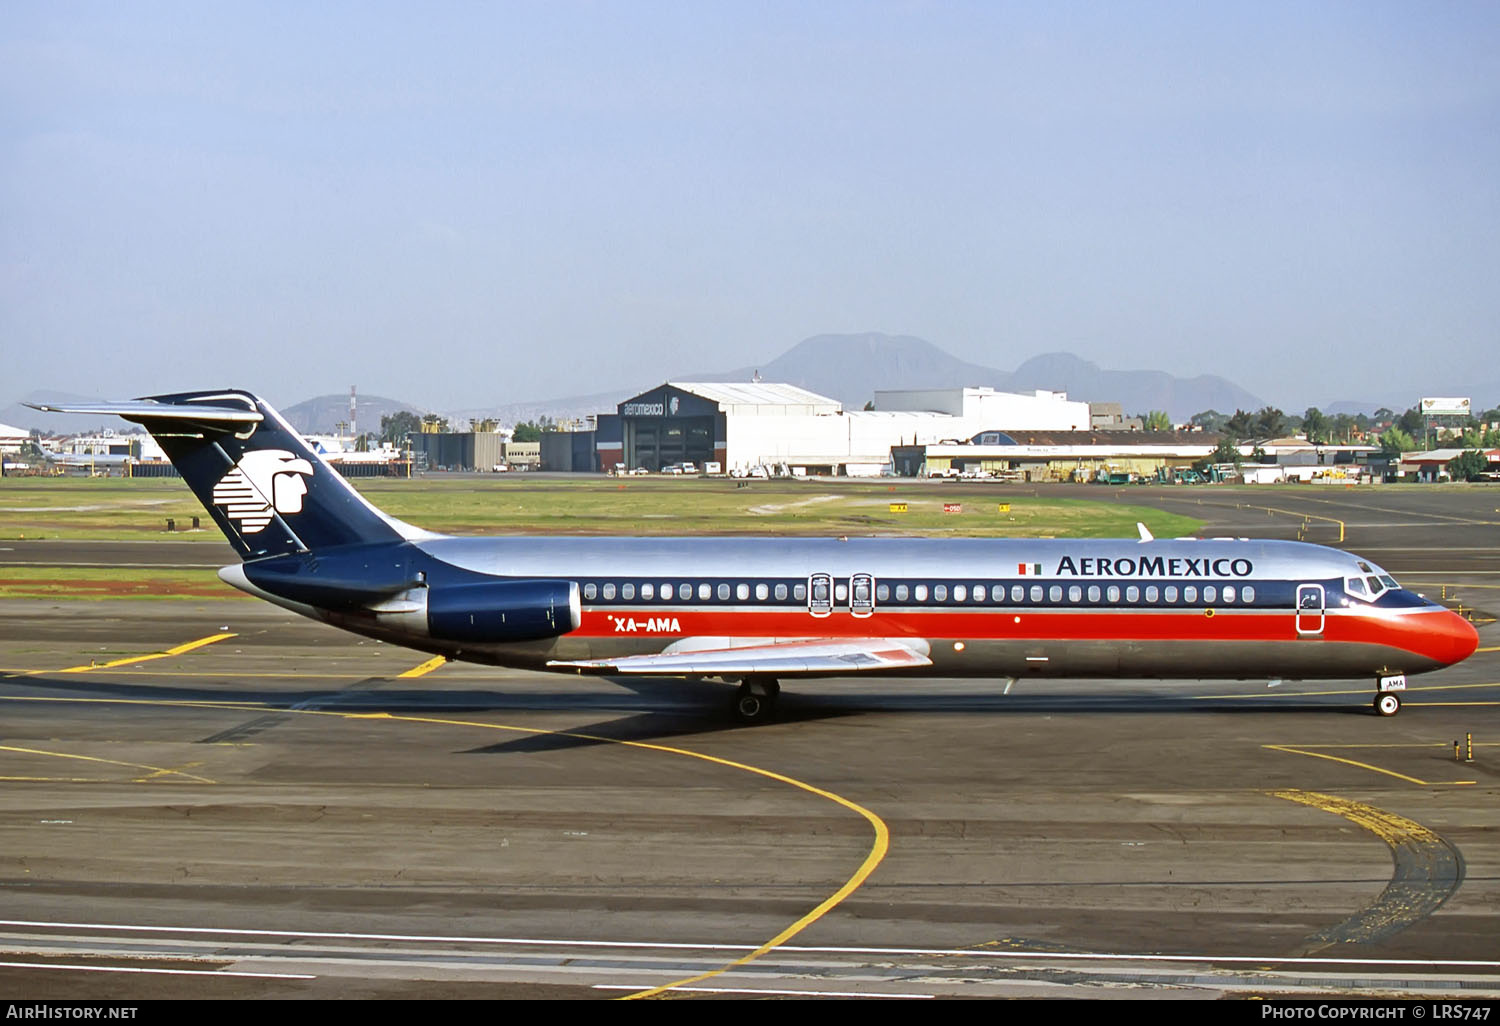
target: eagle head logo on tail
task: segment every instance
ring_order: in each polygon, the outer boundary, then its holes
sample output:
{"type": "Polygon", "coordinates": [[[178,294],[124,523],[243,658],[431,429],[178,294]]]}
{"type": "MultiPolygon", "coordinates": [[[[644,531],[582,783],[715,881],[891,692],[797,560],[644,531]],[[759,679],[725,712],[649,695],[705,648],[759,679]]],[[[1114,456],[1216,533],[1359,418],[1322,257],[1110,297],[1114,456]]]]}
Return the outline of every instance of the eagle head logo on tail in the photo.
{"type": "Polygon", "coordinates": [[[224,508],[226,516],[238,523],[243,534],[254,534],[263,530],[274,514],[295,514],[301,512],[307,485],[303,478],[314,473],[311,462],[285,450],[264,449],[246,452],[215,486],[212,495],[213,503],[224,508]]]}

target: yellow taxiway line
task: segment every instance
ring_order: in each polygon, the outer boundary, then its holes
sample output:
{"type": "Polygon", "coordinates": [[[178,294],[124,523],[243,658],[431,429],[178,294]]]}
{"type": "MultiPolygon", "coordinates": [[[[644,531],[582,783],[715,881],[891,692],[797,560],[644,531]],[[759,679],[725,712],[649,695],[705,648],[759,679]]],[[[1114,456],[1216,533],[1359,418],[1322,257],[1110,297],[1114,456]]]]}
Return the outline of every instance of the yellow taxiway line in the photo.
{"type": "Polygon", "coordinates": [[[1441,844],[1441,838],[1427,827],[1398,815],[1358,802],[1320,793],[1295,790],[1271,791],[1272,796],[1313,807],[1340,816],[1368,829],[1392,847],[1412,841],[1427,844],[1441,844]]]}
{"type": "Polygon", "coordinates": [[[439,655],[432,658],[411,669],[397,675],[397,679],[405,679],[421,677],[448,663],[448,657],[439,655]]]}
{"type": "Polygon", "coordinates": [[[237,636],[232,632],[212,635],[179,645],[166,651],[118,659],[103,663],[76,666],[54,671],[30,671],[34,673],[80,673],[172,657],[237,636]]]}
{"type": "Polygon", "coordinates": [[[91,756],[41,750],[12,746],[0,746],[0,751],[46,756],[128,767],[134,769],[152,771],[146,776],[137,778],[136,783],[143,783],[164,775],[179,775],[201,783],[214,784],[214,780],[183,771],[91,756]]]}
{"type": "MultiPolygon", "coordinates": [[[[1307,749],[1320,746],[1299,747],[1288,745],[1267,744],[1262,746],[1267,749],[1332,761],[1390,776],[1420,786],[1466,786],[1478,784],[1473,780],[1428,781],[1359,761],[1307,749]]],[[[1336,747],[1353,748],[1366,746],[1349,745],[1336,747]]]]}

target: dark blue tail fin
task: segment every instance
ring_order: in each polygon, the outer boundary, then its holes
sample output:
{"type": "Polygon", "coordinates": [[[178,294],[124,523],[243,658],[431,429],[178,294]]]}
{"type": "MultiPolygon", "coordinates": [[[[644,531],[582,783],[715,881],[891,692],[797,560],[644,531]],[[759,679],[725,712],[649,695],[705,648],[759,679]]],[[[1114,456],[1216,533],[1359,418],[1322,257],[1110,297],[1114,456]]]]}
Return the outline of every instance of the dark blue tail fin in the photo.
{"type": "Polygon", "coordinates": [[[59,412],[115,414],[147,427],[230,542],[245,560],[352,544],[391,542],[422,533],[380,513],[319,457],[273,408],[252,394],[237,389],[152,396],[129,402],[41,408],[59,412]]]}

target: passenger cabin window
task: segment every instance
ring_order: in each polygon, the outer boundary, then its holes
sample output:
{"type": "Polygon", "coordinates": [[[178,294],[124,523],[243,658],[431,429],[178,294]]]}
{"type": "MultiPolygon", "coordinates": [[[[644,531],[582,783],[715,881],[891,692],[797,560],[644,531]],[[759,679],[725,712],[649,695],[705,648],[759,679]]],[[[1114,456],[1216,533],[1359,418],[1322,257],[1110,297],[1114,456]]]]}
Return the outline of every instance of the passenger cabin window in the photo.
{"type": "Polygon", "coordinates": [[[604,600],[614,600],[616,593],[616,586],[612,583],[603,584],[602,593],[604,600]]]}
{"type": "Polygon", "coordinates": [[[1158,600],[1158,588],[1154,585],[1145,587],[1145,599],[1147,603],[1155,604],[1158,600]]]}
{"type": "Polygon", "coordinates": [[[1222,601],[1226,604],[1233,604],[1236,600],[1236,587],[1227,585],[1223,587],[1222,601]]]}
{"type": "Polygon", "coordinates": [[[967,598],[967,585],[959,584],[954,586],[953,593],[953,598],[955,602],[964,602],[967,598]]]}
{"type": "Polygon", "coordinates": [[[883,583],[877,586],[876,593],[877,600],[882,602],[890,600],[890,587],[883,583]]]}
{"type": "Polygon", "coordinates": [[[763,601],[767,599],[769,594],[768,586],[764,583],[757,583],[755,587],[755,597],[757,601],[763,601]]]}
{"type": "Polygon", "coordinates": [[[1244,585],[1241,590],[1241,596],[1245,604],[1250,604],[1254,602],[1256,593],[1254,587],[1250,585],[1244,585]]]}
{"type": "Polygon", "coordinates": [[[1011,600],[1016,603],[1020,603],[1025,601],[1026,591],[1024,587],[1018,584],[1011,587],[1011,600]]]}
{"type": "Polygon", "coordinates": [[[712,588],[708,583],[704,582],[699,584],[698,589],[698,597],[700,601],[706,601],[710,599],[712,592],[712,588]]]}
{"type": "Polygon", "coordinates": [[[685,601],[691,600],[693,592],[692,586],[684,582],[678,586],[678,596],[680,600],[685,601]]]}
{"type": "Polygon", "coordinates": [[[1217,598],[1216,587],[1212,585],[1204,586],[1203,594],[1204,596],[1204,601],[1206,605],[1213,605],[1217,598]]]}
{"type": "Polygon", "coordinates": [[[1074,585],[1069,587],[1068,592],[1068,601],[1075,604],[1082,601],[1082,586],[1074,585]]]}
{"type": "Polygon", "coordinates": [[[635,585],[631,583],[626,583],[621,586],[621,597],[625,600],[633,600],[635,596],[635,585]]]}
{"type": "Polygon", "coordinates": [[[935,586],[933,592],[934,600],[938,602],[945,602],[948,598],[948,589],[946,585],[940,584],[935,586]]]}
{"type": "Polygon", "coordinates": [[[730,586],[726,583],[721,583],[717,586],[716,593],[718,600],[722,601],[726,601],[730,598],[731,590],[730,586]]]}
{"type": "Polygon", "coordinates": [[[1029,598],[1032,604],[1039,604],[1043,601],[1044,593],[1044,588],[1040,585],[1034,585],[1030,587],[1029,598]]]}
{"type": "Polygon", "coordinates": [[[641,584],[641,598],[648,601],[654,599],[654,585],[649,582],[641,584]]]}
{"type": "Polygon", "coordinates": [[[1120,588],[1115,585],[1109,585],[1106,590],[1106,600],[1110,603],[1117,603],[1120,598],[1120,588]]]}
{"type": "Polygon", "coordinates": [[[591,582],[585,584],[583,590],[583,597],[587,600],[594,600],[597,596],[597,585],[591,582]]]}
{"type": "Polygon", "coordinates": [[[1100,587],[1096,585],[1091,585],[1088,589],[1088,600],[1091,602],[1096,603],[1100,601],[1101,593],[1100,587]]]}
{"type": "Polygon", "coordinates": [[[851,578],[850,587],[850,608],[851,614],[857,617],[871,615],[874,609],[874,598],[875,590],[873,580],[868,574],[856,574],[851,578]]]}
{"type": "Polygon", "coordinates": [[[914,599],[918,602],[924,602],[927,600],[928,590],[926,585],[920,584],[915,586],[914,591],[914,599]]]}
{"type": "Polygon", "coordinates": [[[983,584],[977,584],[972,587],[971,594],[973,603],[984,603],[986,595],[986,590],[983,584]]]}
{"type": "Polygon", "coordinates": [[[895,594],[897,601],[902,602],[907,601],[909,594],[908,586],[904,584],[898,584],[895,589],[895,594]]]}
{"type": "Polygon", "coordinates": [[[1131,603],[1138,602],[1140,593],[1138,586],[1127,586],[1125,593],[1127,601],[1131,603]]]}
{"type": "Polygon", "coordinates": [[[783,601],[788,597],[788,587],[784,584],[779,583],[775,585],[774,594],[776,600],[783,601]]]}
{"type": "Polygon", "coordinates": [[[833,589],[831,577],[826,574],[815,574],[810,577],[808,588],[810,588],[809,611],[815,616],[826,616],[831,613],[833,606],[833,589]]]}
{"type": "Polygon", "coordinates": [[[1188,585],[1183,587],[1183,598],[1185,603],[1190,604],[1196,604],[1198,596],[1197,586],[1188,585]]]}
{"type": "Polygon", "coordinates": [[[750,591],[748,583],[740,583],[736,585],[735,591],[736,599],[742,602],[748,599],[750,591]]]}
{"type": "Polygon", "coordinates": [[[806,585],[802,583],[798,583],[793,588],[793,597],[800,602],[805,600],[807,595],[807,589],[806,585]]]}
{"type": "Polygon", "coordinates": [[[1061,585],[1054,585],[1049,588],[1048,594],[1049,600],[1053,603],[1061,603],[1063,592],[1061,585]]]}

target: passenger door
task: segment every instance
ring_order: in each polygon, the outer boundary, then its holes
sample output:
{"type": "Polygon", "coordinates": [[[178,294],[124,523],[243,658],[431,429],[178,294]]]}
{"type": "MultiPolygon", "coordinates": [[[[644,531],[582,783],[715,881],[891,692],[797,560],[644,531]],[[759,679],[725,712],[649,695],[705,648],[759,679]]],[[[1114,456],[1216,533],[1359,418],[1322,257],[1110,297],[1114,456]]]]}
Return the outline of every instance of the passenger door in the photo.
{"type": "Polygon", "coordinates": [[[1299,636],[1307,637],[1320,635],[1324,629],[1325,615],[1325,594],[1323,586],[1319,584],[1300,584],[1297,589],[1296,630],[1299,636]]]}

